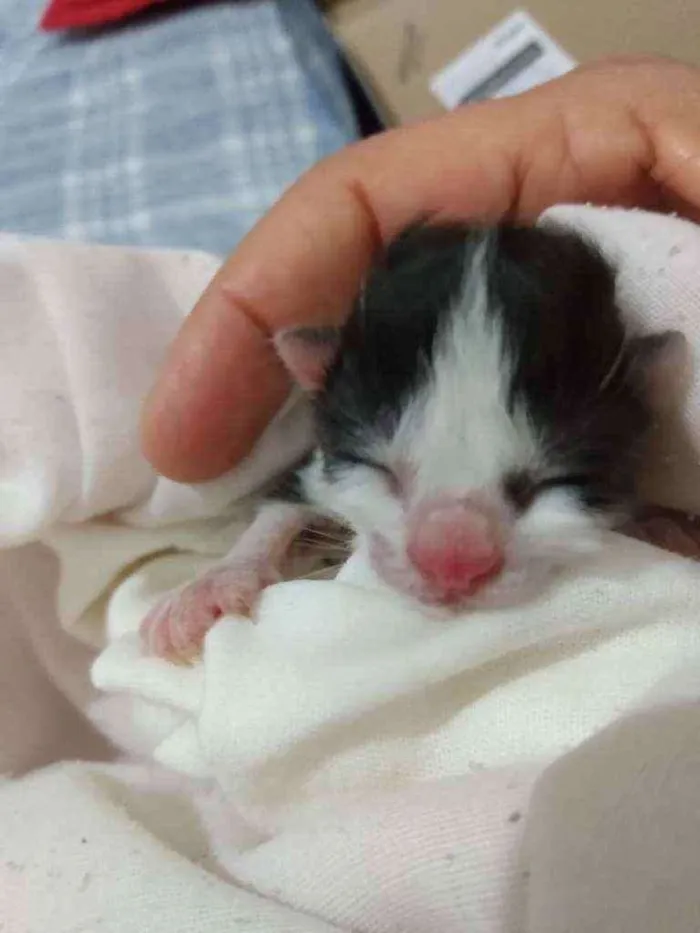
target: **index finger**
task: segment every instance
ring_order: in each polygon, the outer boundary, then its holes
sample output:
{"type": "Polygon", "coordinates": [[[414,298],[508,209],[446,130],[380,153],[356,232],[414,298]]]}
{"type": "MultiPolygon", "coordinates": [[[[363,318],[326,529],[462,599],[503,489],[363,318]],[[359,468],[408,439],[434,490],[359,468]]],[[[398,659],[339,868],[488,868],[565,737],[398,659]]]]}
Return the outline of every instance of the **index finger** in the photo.
{"type": "MultiPolygon", "coordinates": [[[[292,325],[336,322],[345,315],[376,252],[406,225],[425,216],[492,222],[505,217],[529,221],[553,203],[579,201],[625,204],[655,204],[655,175],[682,187],[678,147],[665,153],[655,143],[654,98],[658,104],[659,67],[673,73],[671,97],[679,96],[674,63],[638,64],[642,79],[650,68],[652,75],[641,95],[635,66],[614,64],[581,70],[523,96],[471,106],[438,119],[396,129],[354,146],[320,164],[300,180],[262,220],[221,269],[182,328],[144,412],[143,447],[155,468],[177,480],[200,481],[221,474],[245,456],[286,396],[290,384],[268,338],[278,330],[292,325]],[[611,101],[611,71],[620,70],[611,101]],[[649,119],[639,116],[639,96],[649,119]]],[[[698,78],[693,69],[686,69],[698,91],[698,78]]]]}

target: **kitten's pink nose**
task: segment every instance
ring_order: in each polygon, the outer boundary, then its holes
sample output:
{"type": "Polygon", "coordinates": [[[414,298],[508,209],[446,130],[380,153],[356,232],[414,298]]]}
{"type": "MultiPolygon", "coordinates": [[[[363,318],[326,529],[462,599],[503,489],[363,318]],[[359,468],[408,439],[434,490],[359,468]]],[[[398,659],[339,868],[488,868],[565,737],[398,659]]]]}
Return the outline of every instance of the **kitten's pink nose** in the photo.
{"type": "Polygon", "coordinates": [[[440,602],[452,602],[471,595],[501,570],[504,558],[495,519],[480,507],[458,499],[436,499],[422,504],[414,513],[410,522],[407,552],[409,559],[440,602]]]}

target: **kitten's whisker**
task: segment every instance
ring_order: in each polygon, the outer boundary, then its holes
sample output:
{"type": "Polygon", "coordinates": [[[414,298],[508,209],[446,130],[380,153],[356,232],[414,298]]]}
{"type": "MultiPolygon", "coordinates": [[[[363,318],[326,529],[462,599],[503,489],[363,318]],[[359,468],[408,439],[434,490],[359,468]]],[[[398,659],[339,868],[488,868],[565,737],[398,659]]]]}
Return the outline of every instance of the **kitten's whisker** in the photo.
{"type": "Polygon", "coordinates": [[[624,340],[610,368],[600,384],[598,390],[599,394],[604,392],[608,387],[619,369],[625,352],[625,344],[624,340]]]}
{"type": "Polygon", "coordinates": [[[341,546],[349,546],[349,541],[348,537],[341,534],[326,533],[313,530],[309,530],[300,535],[299,540],[305,543],[311,542],[315,542],[335,544],[341,546]]]}
{"type": "Polygon", "coordinates": [[[332,579],[336,571],[339,570],[343,563],[337,565],[319,568],[294,578],[298,580],[332,579]]]}
{"type": "Polygon", "coordinates": [[[302,536],[316,537],[323,538],[328,538],[336,540],[343,540],[346,536],[339,532],[325,531],[312,528],[303,532],[302,536]]]}

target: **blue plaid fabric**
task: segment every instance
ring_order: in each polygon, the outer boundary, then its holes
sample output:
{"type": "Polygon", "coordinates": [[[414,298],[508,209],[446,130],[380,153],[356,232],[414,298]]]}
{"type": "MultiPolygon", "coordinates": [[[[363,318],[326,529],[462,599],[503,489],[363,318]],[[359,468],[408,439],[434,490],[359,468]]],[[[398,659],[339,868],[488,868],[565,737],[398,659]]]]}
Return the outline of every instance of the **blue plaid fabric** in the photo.
{"type": "Polygon", "coordinates": [[[115,244],[202,249],[219,254],[227,253],[268,207],[308,166],[357,137],[355,118],[340,72],[335,46],[311,0],[248,0],[244,2],[193,3],[114,29],[77,35],[45,35],[35,27],[46,0],[0,0],[0,229],[11,232],[115,244]]]}

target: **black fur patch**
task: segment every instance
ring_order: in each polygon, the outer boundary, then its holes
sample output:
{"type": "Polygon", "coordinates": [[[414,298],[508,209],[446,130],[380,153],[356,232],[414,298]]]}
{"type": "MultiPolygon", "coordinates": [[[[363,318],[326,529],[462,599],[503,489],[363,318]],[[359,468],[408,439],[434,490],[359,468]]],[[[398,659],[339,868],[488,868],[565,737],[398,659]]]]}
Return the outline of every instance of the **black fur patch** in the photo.
{"type": "Polygon", "coordinates": [[[627,340],[619,309],[615,302],[615,274],[599,252],[576,234],[539,228],[502,228],[497,231],[495,248],[490,253],[489,284],[489,306],[501,317],[507,355],[514,373],[509,394],[509,406],[523,408],[540,434],[549,463],[563,474],[559,485],[573,485],[592,508],[623,500],[633,492],[636,461],[651,418],[644,390],[645,371],[636,361],[643,342],[627,340]]]}
{"type": "Polygon", "coordinates": [[[410,229],[390,246],[382,262],[373,269],[342,335],[338,355],[328,374],[324,390],[315,400],[319,442],[331,472],[336,464],[355,459],[371,436],[391,436],[409,399],[427,379],[432,363],[435,340],[462,282],[465,254],[465,230],[451,227],[410,229]]]}

